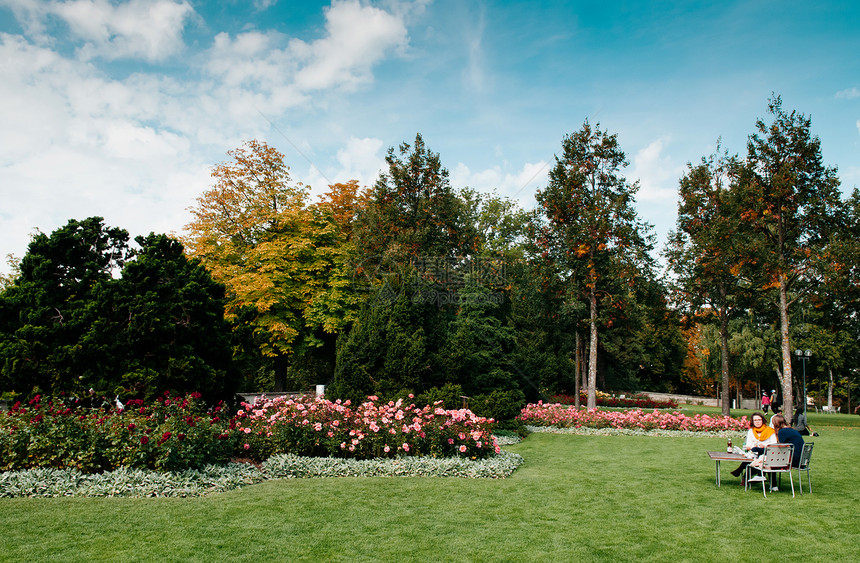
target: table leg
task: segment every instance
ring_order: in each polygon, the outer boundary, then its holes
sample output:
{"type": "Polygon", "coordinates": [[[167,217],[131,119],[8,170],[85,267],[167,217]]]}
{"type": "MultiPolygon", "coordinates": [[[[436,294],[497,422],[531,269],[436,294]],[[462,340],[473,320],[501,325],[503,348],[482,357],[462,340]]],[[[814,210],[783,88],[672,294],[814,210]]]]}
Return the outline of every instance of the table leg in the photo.
{"type": "Polygon", "coordinates": [[[720,460],[718,459],[719,460],[715,460],[716,466],[716,483],[718,487],[718,489],[721,485],[720,464],[720,460]]]}

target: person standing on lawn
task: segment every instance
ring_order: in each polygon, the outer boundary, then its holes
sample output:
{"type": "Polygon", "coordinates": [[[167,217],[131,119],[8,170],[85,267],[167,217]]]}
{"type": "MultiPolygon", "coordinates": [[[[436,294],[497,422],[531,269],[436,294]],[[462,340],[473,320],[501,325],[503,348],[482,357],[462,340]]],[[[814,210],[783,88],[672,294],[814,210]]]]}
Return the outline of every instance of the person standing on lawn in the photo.
{"type": "Polygon", "coordinates": [[[764,390],[762,395],[761,402],[761,406],[763,413],[767,414],[770,404],[770,398],[767,392],[765,391],[764,390]]]}
{"type": "MultiPolygon", "coordinates": [[[[766,424],[764,414],[756,411],[751,418],[751,425],[748,431],[743,450],[752,451],[761,456],[764,452],[764,448],[768,445],[777,443],[777,438],[775,430],[766,424]]],[[[740,475],[749,462],[743,462],[739,467],[731,472],[736,477],[740,475]]]]}
{"type": "Polygon", "coordinates": [[[770,404],[771,410],[775,413],[780,412],[781,406],[781,402],[778,395],[776,390],[772,390],[770,398],[770,404]]]}

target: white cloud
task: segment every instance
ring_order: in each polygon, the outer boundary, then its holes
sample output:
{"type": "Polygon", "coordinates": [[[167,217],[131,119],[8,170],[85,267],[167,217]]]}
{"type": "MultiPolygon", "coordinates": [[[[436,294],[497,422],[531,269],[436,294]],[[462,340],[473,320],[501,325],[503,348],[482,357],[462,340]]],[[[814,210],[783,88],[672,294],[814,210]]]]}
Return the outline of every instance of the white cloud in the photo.
{"type": "Polygon", "coordinates": [[[254,0],[253,4],[256,11],[264,11],[277,3],[277,0],[254,0]]]}
{"type": "Polygon", "coordinates": [[[153,62],[161,61],[182,51],[184,44],[182,36],[185,25],[195,14],[194,10],[186,0],[132,0],[122,3],[113,3],[106,0],[70,0],[64,1],[0,0],[0,4],[4,4],[10,9],[25,30],[28,37],[38,44],[49,46],[55,44],[55,39],[46,34],[47,26],[51,18],[56,18],[68,25],[68,30],[74,39],[83,43],[77,51],[84,60],[100,57],[108,60],[138,58],[153,62]]]}
{"type": "Polygon", "coordinates": [[[186,23],[195,12],[186,1],[160,0],[135,0],[115,5],[105,0],[73,0],[65,2],[54,2],[49,5],[49,11],[66,22],[72,34],[86,42],[79,52],[86,59],[100,57],[110,60],[125,58],[140,58],[150,61],[160,61],[180,52],[183,48],[182,32],[186,23]]]}
{"type": "Polygon", "coordinates": [[[32,0],[0,0],[0,6],[4,6],[11,10],[17,20],[25,31],[27,35],[41,42],[50,42],[50,37],[45,34],[45,19],[49,11],[50,4],[46,2],[35,2],[32,0]]]}
{"type": "Polygon", "coordinates": [[[363,6],[357,1],[335,2],[326,11],[326,24],[327,36],[308,44],[296,40],[290,44],[295,52],[307,55],[307,62],[296,75],[296,83],[302,90],[314,90],[338,86],[350,89],[367,82],[371,79],[370,69],[392,49],[404,49],[407,44],[407,31],[403,20],[388,12],[371,6],[363,6]]]}
{"type": "Polygon", "coordinates": [[[383,141],[377,138],[358,138],[352,137],[347,140],[346,144],[336,151],[337,168],[323,173],[313,164],[304,177],[307,184],[311,186],[313,194],[321,194],[327,191],[329,184],[355,180],[363,187],[370,187],[375,183],[381,170],[385,169],[386,165],[383,154],[383,141]]]}
{"type": "Polygon", "coordinates": [[[640,188],[637,194],[637,201],[675,201],[677,194],[676,184],[685,167],[674,163],[670,157],[664,155],[664,150],[670,139],[666,136],[653,141],[647,146],[636,153],[632,160],[632,165],[627,177],[632,180],[639,178],[640,188]]]}
{"type": "Polygon", "coordinates": [[[468,47],[468,63],[464,73],[464,78],[466,85],[469,89],[480,91],[484,89],[485,82],[486,78],[484,70],[484,60],[482,43],[485,27],[485,19],[483,10],[482,9],[478,21],[475,27],[468,30],[468,36],[466,40],[468,47]]]}
{"type": "Polygon", "coordinates": [[[501,167],[497,166],[479,171],[472,172],[467,165],[460,163],[450,172],[451,184],[456,188],[468,187],[483,192],[496,192],[500,195],[514,199],[524,208],[531,208],[534,204],[534,195],[536,190],[546,185],[549,165],[545,160],[534,163],[525,163],[520,170],[512,173],[503,171],[501,167]]]}
{"type": "MultiPolygon", "coordinates": [[[[0,200],[4,201],[0,215],[0,230],[3,234],[1,255],[10,252],[22,256],[34,227],[50,233],[71,218],[79,219],[94,215],[104,216],[108,224],[123,227],[135,234],[173,230],[186,223],[185,210],[208,183],[208,168],[212,161],[196,142],[196,130],[188,123],[173,123],[169,116],[190,105],[181,99],[174,99],[176,86],[168,81],[137,75],[123,82],[109,79],[89,63],[62,57],[45,47],[33,46],[18,36],[0,35],[0,100],[0,121],[4,124],[0,138],[0,200]]],[[[199,112],[194,121],[202,122],[199,112]]]]}
{"type": "Polygon", "coordinates": [[[835,94],[835,99],[852,99],[860,97],[860,90],[856,86],[851,88],[840,91],[835,94]]]}
{"type": "MultiPolygon", "coordinates": [[[[23,254],[34,227],[50,233],[71,218],[104,215],[107,224],[127,228],[133,235],[181,229],[188,221],[187,209],[210,183],[209,167],[226,158],[225,152],[248,139],[272,136],[267,118],[279,119],[285,110],[325,98],[327,89],[349,90],[372,79],[372,66],[409,45],[404,20],[409,11],[389,12],[355,2],[334,2],[326,12],[326,29],[318,40],[303,41],[272,32],[250,31],[236,35],[218,34],[211,49],[187,61],[189,73],[172,75],[145,71],[120,78],[111,77],[99,64],[121,56],[157,61],[183,50],[182,29],[194,14],[187,2],[160,0],[35,2],[0,0],[11,9],[29,35],[0,34],[0,169],[0,254],[23,254]],[[59,39],[39,34],[59,21],[67,24],[78,54],[65,55],[56,48],[59,39]]],[[[358,180],[362,185],[372,185],[385,161],[382,140],[349,136],[339,150],[317,157],[308,146],[301,149],[320,163],[332,181],[358,180]]],[[[301,179],[322,190],[329,182],[315,170],[301,179]]]]}
{"type": "Polygon", "coordinates": [[[402,18],[377,8],[351,1],[334,3],[326,11],[326,32],[324,37],[309,43],[297,38],[288,39],[278,32],[249,31],[233,36],[227,33],[218,34],[207,57],[206,72],[225,88],[214,95],[223,99],[227,108],[239,119],[241,110],[253,107],[268,114],[277,114],[288,108],[308,103],[316,92],[329,89],[351,90],[372,80],[371,68],[385,58],[389,52],[401,52],[408,44],[407,30],[402,18]]]}
{"type": "Polygon", "coordinates": [[[858,130],[859,133],[860,131],[860,121],[859,119],[856,123],[856,126],[858,130]]]}
{"type": "Polygon", "coordinates": [[[336,176],[336,181],[342,182],[353,179],[358,180],[360,185],[370,186],[374,184],[379,175],[380,171],[387,167],[382,153],[383,149],[383,140],[376,138],[353,138],[348,139],[346,146],[337,151],[337,160],[341,167],[336,176]]]}

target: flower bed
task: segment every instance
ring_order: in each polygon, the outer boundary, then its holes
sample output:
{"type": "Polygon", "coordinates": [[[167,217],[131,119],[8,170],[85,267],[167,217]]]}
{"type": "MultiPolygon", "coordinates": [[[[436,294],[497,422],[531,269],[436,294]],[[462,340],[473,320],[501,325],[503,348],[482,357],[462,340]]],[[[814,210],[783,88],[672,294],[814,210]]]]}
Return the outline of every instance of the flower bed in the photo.
{"type": "Polygon", "coordinates": [[[436,405],[419,408],[412,404],[405,406],[402,401],[382,403],[374,395],[353,410],[349,401],[329,401],[321,397],[306,396],[298,398],[259,399],[254,405],[244,403],[235,420],[238,435],[237,448],[240,453],[257,460],[264,460],[275,454],[288,453],[302,456],[343,457],[358,459],[391,458],[399,456],[464,457],[479,459],[501,452],[492,433],[493,420],[477,416],[468,410],[446,410],[436,405]]]}
{"type": "Polygon", "coordinates": [[[746,416],[737,419],[725,416],[712,417],[707,415],[696,415],[691,417],[678,412],[645,412],[640,409],[625,411],[608,411],[579,409],[558,403],[547,404],[540,403],[527,405],[522,411],[518,419],[527,424],[538,426],[607,428],[622,428],[638,430],[678,430],[695,432],[700,431],[745,431],[750,426],[746,416]]]}
{"type": "MultiPolygon", "coordinates": [[[[665,401],[658,401],[648,398],[639,398],[635,397],[621,398],[608,396],[604,393],[599,393],[596,397],[596,402],[597,406],[617,408],[634,408],[647,409],[670,408],[677,408],[679,404],[671,400],[665,401]]],[[[575,405],[575,395],[568,395],[562,394],[552,396],[552,402],[567,405],[575,405]]],[[[586,394],[580,394],[580,404],[584,405],[588,402],[586,394]]]]}
{"type": "Polygon", "coordinates": [[[222,405],[206,411],[198,393],[173,398],[166,394],[150,406],[138,400],[129,400],[124,409],[93,409],[80,407],[59,399],[42,400],[38,395],[26,404],[17,403],[0,416],[0,471],[36,468],[73,468],[86,473],[109,471],[120,467],[171,470],[198,468],[208,464],[226,463],[232,454],[233,446],[229,430],[230,420],[223,418],[222,405]]]}
{"type": "Polygon", "coordinates": [[[395,458],[403,456],[452,457],[483,459],[500,453],[499,445],[492,433],[493,420],[477,416],[467,410],[444,410],[437,405],[420,408],[398,402],[380,403],[375,396],[353,409],[349,403],[333,402],[311,396],[291,399],[262,400],[241,410],[233,418],[225,417],[222,406],[205,411],[198,394],[174,398],[167,393],[150,406],[136,400],[129,400],[123,409],[91,409],[56,399],[44,400],[38,396],[26,404],[17,403],[0,416],[0,472],[37,468],[74,469],[86,474],[110,471],[121,467],[173,471],[200,468],[208,464],[223,465],[233,456],[250,458],[259,462],[278,454],[292,454],[309,457],[333,457],[358,459],[395,458]]]}

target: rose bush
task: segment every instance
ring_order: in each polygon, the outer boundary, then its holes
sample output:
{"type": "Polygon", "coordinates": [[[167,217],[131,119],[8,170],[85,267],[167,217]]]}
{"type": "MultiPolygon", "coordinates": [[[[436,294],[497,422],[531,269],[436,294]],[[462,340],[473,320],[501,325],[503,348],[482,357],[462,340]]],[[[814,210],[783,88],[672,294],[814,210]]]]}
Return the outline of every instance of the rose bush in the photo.
{"type": "Polygon", "coordinates": [[[558,403],[546,404],[539,402],[535,404],[529,404],[522,411],[518,419],[527,424],[540,426],[607,428],[619,428],[649,430],[717,431],[745,431],[750,426],[746,416],[737,419],[725,416],[696,415],[691,417],[676,411],[672,412],[647,412],[637,409],[626,411],[603,411],[596,409],[579,409],[558,403]]]}
{"type": "Polygon", "coordinates": [[[171,397],[167,393],[148,406],[139,400],[129,400],[123,409],[100,409],[80,408],[62,399],[43,399],[38,395],[25,404],[17,403],[0,417],[0,470],[13,470],[39,467],[60,468],[74,468],[87,473],[107,471],[121,467],[172,470],[195,468],[228,461],[233,449],[229,415],[225,418],[222,403],[207,411],[198,393],[182,397],[171,397]]]}
{"type": "Polygon", "coordinates": [[[402,400],[383,403],[374,395],[353,409],[350,401],[329,401],[321,397],[306,396],[297,398],[260,399],[253,405],[244,403],[235,420],[238,453],[260,461],[276,454],[287,453],[304,456],[337,457],[364,459],[403,456],[427,456],[438,457],[461,456],[477,459],[499,453],[500,449],[492,435],[493,420],[477,416],[469,410],[445,410],[439,403],[420,408],[410,403],[407,407],[402,400]]]}
{"type": "Polygon", "coordinates": [[[382,403],[375,396],[353,409],[349,402],[333,402],[311,396],[289,399],[262,400],[254,405],[246,404],[232,419],[221,404],[207,411],[196,393],[183,397],[164,395],[148,406],[139,400],[129,400],[123,408],[87,408],[59,399],[47,399],[37,396],[27,404],[17,403],[0,417],[0,471],[39,468],[73,469],[86,473],[98,473],[123,467],[172,471],[199,468],[209,464],[224,464],[233,456],[263,461],[276,454],[363,459],[410,456],[486,458],[501,451],[492,433],[493,420],[477,416],[469,410],[445,410],[438,405],[419,407],[402,401],[382,403]]]}

